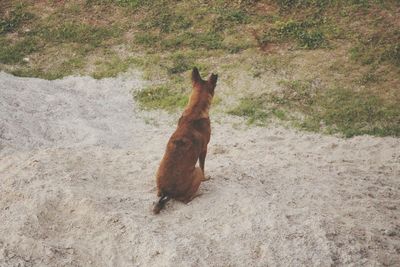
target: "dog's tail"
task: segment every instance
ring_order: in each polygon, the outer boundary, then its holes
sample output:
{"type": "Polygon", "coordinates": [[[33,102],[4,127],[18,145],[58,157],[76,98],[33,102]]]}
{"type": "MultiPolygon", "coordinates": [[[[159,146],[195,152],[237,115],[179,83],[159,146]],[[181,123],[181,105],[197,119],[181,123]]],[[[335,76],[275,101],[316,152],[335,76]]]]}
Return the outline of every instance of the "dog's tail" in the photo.
{"type": "Polygon", "coordinates": [[[162,194],[159,200],[155,205],[153,209],[153,213],[156,214],[157,214],[164,208],[166,203],[170,200],[170,197],[164,194],[162,194]]]}

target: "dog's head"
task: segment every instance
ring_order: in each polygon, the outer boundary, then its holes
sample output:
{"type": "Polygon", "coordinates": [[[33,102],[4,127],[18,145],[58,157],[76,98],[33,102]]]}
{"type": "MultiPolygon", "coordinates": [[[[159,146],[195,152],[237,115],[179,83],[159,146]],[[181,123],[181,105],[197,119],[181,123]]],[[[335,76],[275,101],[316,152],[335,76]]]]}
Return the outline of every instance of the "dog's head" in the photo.
{"type": "Polygon", "coordinates": [[[195,66],[192,71],[192,81],[193,87],[195,90],[199,90],[201,92],[206,92],[212,96],[214,95],[214,90],[216,86],[218,75],[216,74],[211,74],[207,81],[206,81],[202,79],[198,70],[195,66]]]}

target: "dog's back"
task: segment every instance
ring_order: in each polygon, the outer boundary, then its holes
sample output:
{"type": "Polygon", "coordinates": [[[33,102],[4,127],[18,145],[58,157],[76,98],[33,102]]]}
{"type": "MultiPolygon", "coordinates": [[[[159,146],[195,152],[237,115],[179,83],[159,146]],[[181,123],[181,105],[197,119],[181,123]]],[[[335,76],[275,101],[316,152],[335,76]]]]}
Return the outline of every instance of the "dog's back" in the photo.
{"type": "Polygon", "coordinates": [[[164,194],[174,198],[178,198],[185,195],[191,185],[191,180],[186,178],[194,172],[195,166],[201,152],[203,146],[206,140],[202,132],[197,129],[197,121],[181,122],[178,127],[169,140],[165,153],[160,165],[157,175],[157,185],[160,190],[160,194],[164,194]]]}

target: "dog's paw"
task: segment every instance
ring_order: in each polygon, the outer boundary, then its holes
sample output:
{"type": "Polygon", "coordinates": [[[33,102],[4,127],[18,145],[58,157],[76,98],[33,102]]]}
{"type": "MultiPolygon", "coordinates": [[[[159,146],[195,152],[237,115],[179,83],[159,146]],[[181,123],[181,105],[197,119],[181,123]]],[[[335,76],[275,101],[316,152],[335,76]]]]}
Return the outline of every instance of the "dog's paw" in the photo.
{"type": "Polygon", "coordinates": [[[207,181],[211,179],[211,176],[209,175],[205,177],[204,177],[202,181],[207,181]]]}

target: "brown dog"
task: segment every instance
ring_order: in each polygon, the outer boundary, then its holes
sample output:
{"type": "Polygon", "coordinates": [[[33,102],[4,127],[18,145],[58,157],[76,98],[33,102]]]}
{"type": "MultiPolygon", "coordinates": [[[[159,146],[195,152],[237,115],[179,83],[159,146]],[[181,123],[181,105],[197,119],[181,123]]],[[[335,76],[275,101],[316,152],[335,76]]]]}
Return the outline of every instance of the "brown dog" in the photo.
{"type": "Polygon", "coordinates": [[[209,111],[215,88],[218,76],[213,73],[206,82],[201,79],[198,69],[194,68],[192,72],[192,79],[193,89],[188,103],[183,113],[178,122],[177,129],[170,138],[163,158],[160,164],[157,174],[157,185],[158,191],[157,196],[160,197],[153,210],[155,214],[159,213],[166,203],[171,198],[188,203],[194,198],[201,182],[205,180],[204,171],[205,159],[207,151],[207,146],[210,139],[211,127],[210,129],[209,111]],[[199,159],[200,168],[195,166],[199,159]]]}

